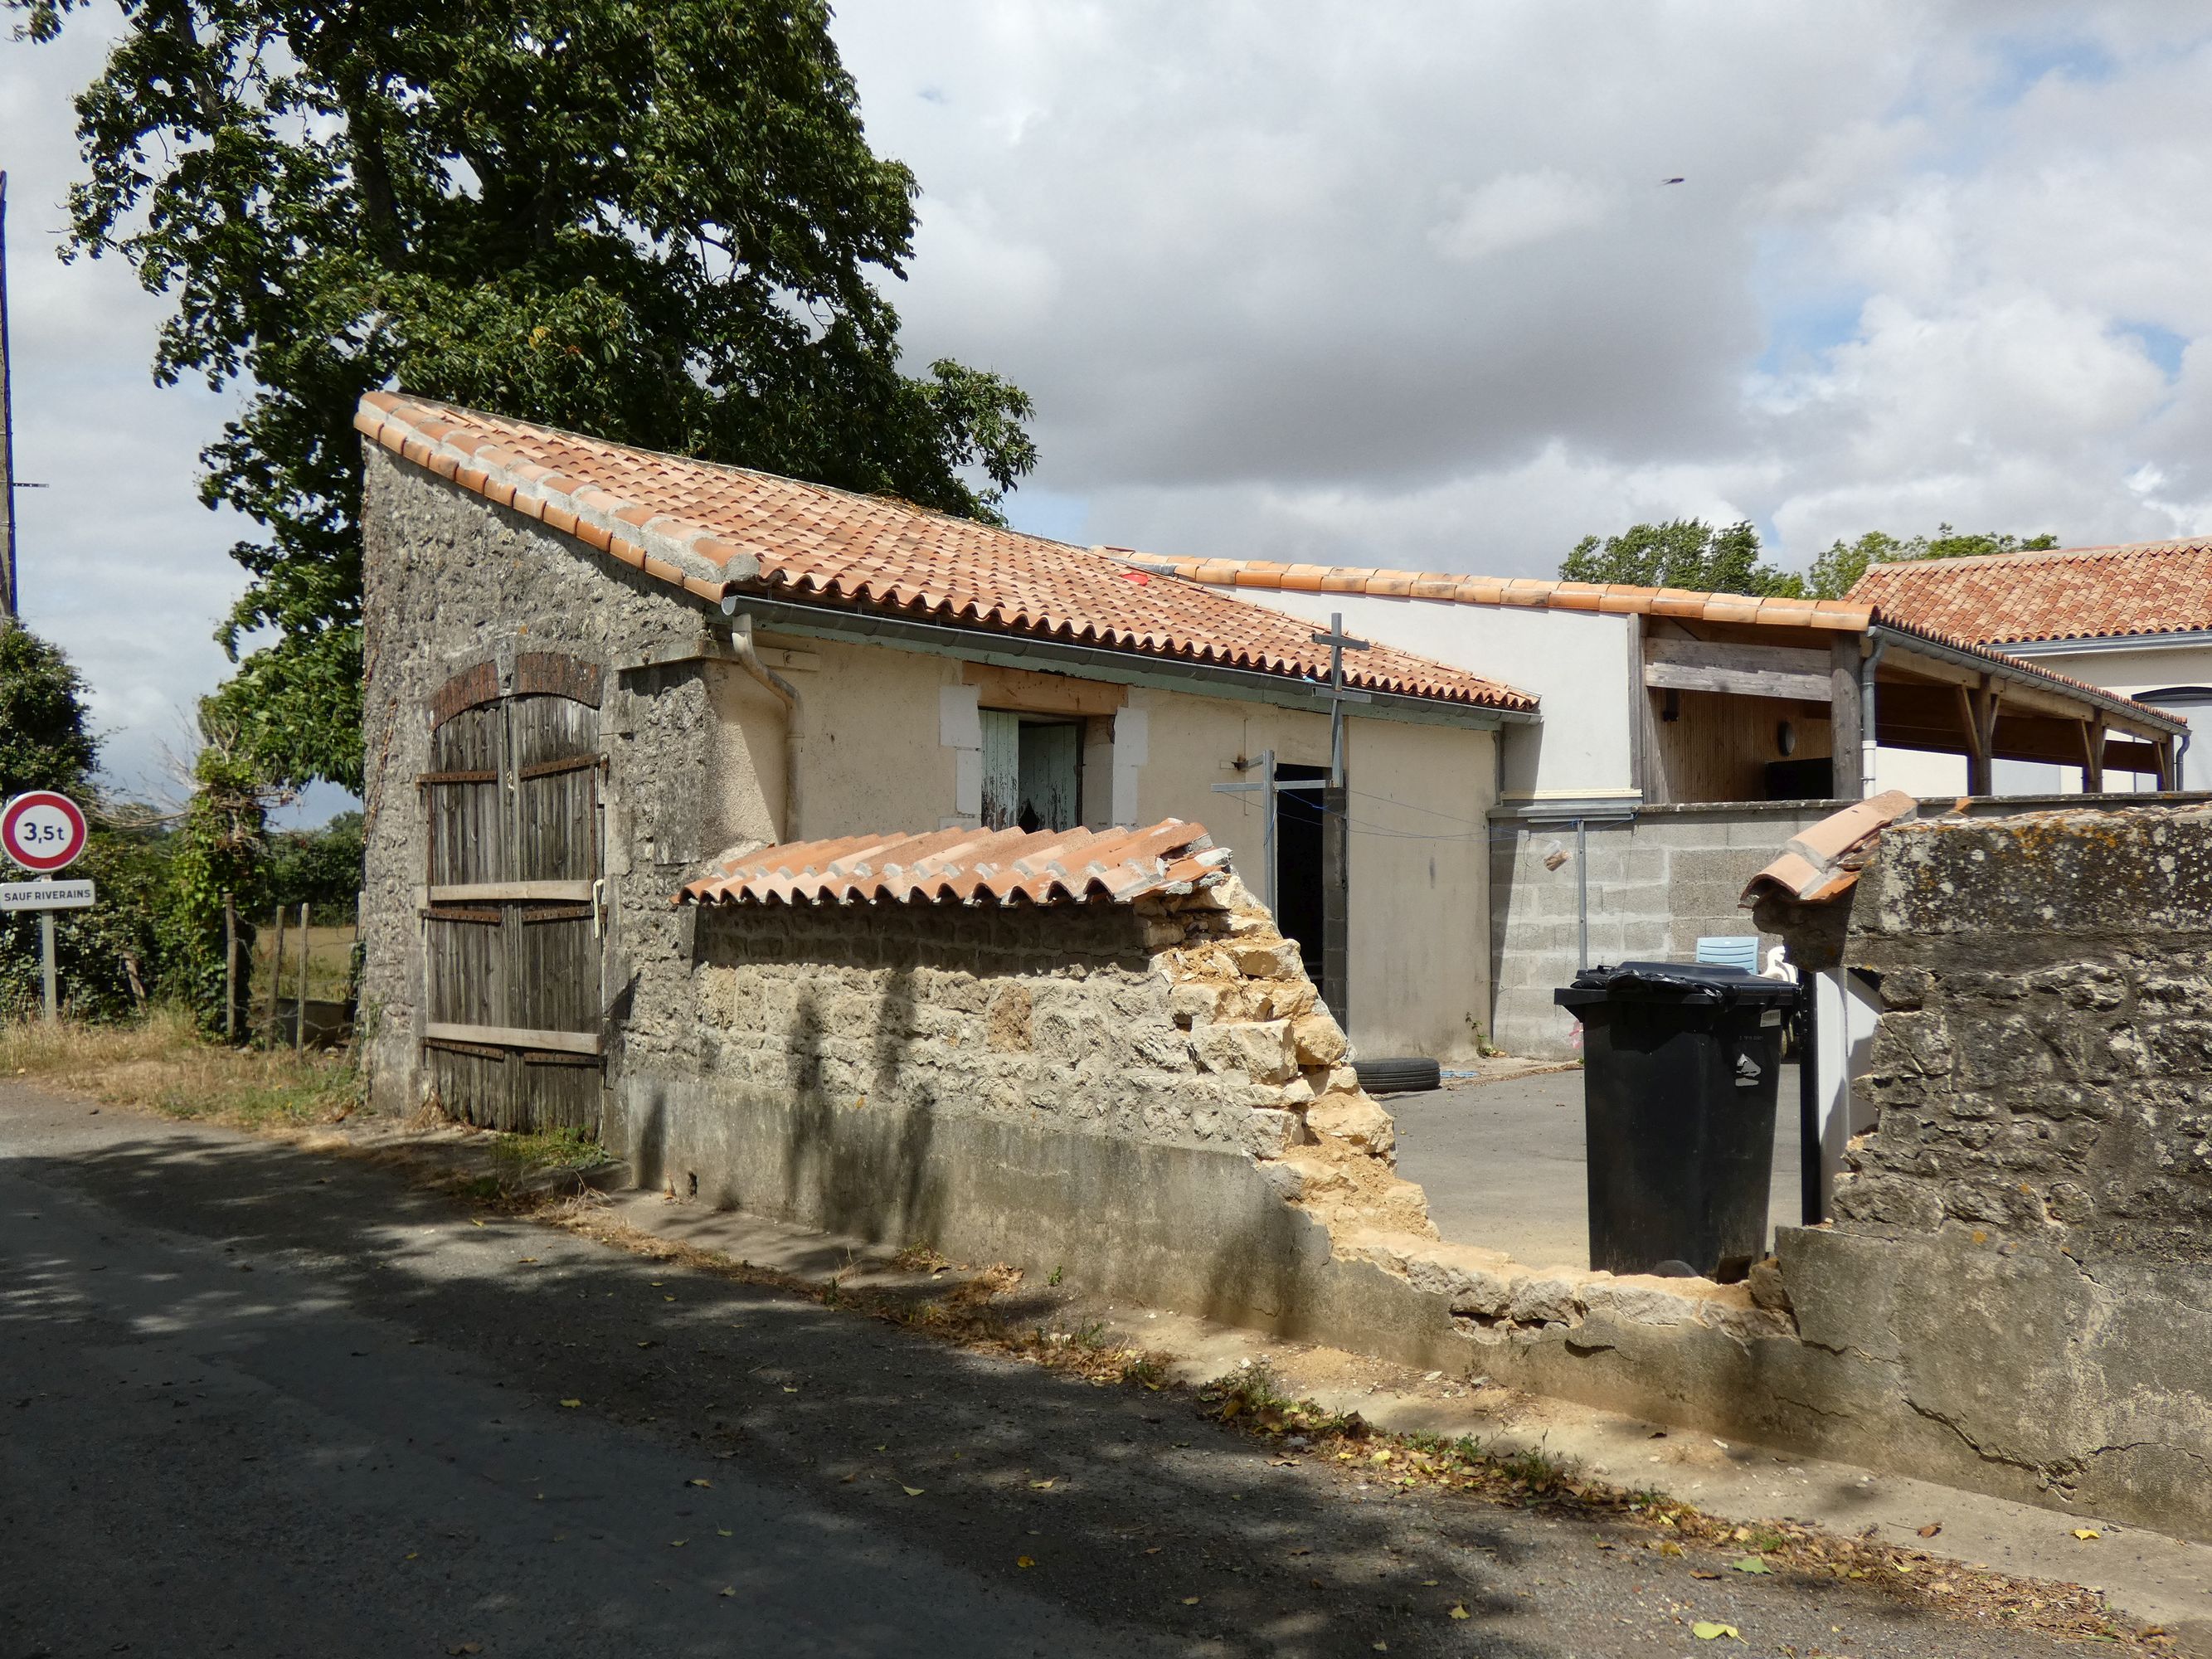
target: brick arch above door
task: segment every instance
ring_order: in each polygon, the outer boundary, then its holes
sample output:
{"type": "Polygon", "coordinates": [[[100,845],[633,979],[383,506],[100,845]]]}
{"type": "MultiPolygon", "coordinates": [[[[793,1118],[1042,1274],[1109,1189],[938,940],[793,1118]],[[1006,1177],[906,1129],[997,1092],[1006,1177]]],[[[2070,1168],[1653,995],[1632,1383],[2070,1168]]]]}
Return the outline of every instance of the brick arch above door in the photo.
{"type": "Polygon", "coordinates": [[[605,671],[600,663],[567,653],[550,650],[516,650],[504,664],[505,653],[492,654],[453,673],[424,701],[434,732],[467,710],[489,704],[506,696],[547,696],[561,697],[596,708],[602,707],[605,671]]]}

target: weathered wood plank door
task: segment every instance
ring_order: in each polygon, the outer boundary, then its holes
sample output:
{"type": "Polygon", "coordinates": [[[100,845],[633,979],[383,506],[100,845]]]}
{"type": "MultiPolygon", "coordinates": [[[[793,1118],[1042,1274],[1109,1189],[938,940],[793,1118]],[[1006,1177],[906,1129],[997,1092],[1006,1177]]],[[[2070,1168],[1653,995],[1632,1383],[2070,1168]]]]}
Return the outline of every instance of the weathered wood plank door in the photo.
{"type": "Polygon", "coordinates": [[[431,769],[422,777],[428,829],[425,1049],[434,1092],[447,1114],[478,1126],[522,1132],[598,1128],[604,1049],[600,1011],[599,671],[555,653],[527,653],[518,659],[514,692],[501,696],[488,665],[455,678],[432,702],[431,769]]]}

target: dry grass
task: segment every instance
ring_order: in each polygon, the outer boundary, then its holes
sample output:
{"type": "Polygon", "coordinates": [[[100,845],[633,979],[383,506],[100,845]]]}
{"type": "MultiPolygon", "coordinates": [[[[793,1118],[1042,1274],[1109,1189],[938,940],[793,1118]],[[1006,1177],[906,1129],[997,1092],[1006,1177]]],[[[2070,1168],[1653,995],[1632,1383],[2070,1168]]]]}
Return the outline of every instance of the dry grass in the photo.
{"type": "MultiPolygon", "coordinates": [[[[356,929],[351,924],[311,927],[307,932],[309,998],[340,999],[345,994],[356,929]]],[[[261,919],[252,952],[252,984],[257,988],[256,1018],[265,1021],[265,1006],[275,937],[272,918],[261,919]]],[[[301,936],[295,921],[288,921],[283,938],[284,953],[277,990],[280,998],[288,1000],[296,994],[301,936]]]]}
{"type": "Polygon", "coordinates": [[[203,1039],[182,1012],[157,1008],[137,1024],[106,1025],[64,1019],[52,1025],[38,1018],[0,1024],[0,1078],[16,1078],[111,1103],[155,1111],[169,1116],[224,1122],[244,1127],[301,1126],[340,1121],[358,1106],[359,1079],[348,1055],[227,1048],[203,1039]]]}

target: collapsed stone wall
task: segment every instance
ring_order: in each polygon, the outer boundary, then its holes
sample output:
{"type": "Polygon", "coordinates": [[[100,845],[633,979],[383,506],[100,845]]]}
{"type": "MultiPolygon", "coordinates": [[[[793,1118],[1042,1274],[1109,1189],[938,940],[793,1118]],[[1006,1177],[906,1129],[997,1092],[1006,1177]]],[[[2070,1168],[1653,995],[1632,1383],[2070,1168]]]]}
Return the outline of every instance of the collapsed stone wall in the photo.
{"type": "MultiPolygon", "coordinates": [[[[1358,1086],[1342,1030],[1318,1000],[1297,951],[1233,874],[1216,886],[1122,906],[821,905],[703,907],[697,914],[690,1003],[635,1014],[624,1030],[620,1091],[632,1103],[618,1131],[648,1179],[692,1185],[720,1201],[941,1246],[995,1226],[956,1211],[945,1194],[976,1173],[945,1168],[948,1146],[983,1146],[990,1137],[1083,1137],[1106,1147],[1222,1156],[1259,1181],[1264,1203],[1288,1204],[1330,1231],[1434,1236],[1420,1189],[1395,1175],[1390,1119],[1358,1086]]],[[[1044,1224],[1033,1192],[1003,1198],[1010,1237],[1044,1224]]],[[[1224,1217],[1179,1243],[1200,1255],[1224,1217]]],[[[1110,1206],[1130,1195],[1112,1188],[1089,1196],[1110,1206]]]]}

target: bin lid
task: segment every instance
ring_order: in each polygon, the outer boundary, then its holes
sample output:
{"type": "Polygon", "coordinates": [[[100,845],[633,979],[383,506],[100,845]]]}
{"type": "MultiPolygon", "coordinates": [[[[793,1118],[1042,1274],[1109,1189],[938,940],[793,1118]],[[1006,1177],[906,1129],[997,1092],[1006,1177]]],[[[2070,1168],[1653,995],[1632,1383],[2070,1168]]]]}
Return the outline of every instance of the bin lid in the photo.
{"type": "Polygon", "coordinates": [[[1616,1000],[1656,1000],[1713,1006],[1790,1006],[1798,1001],[1799,986],[1724,964],[1646,962],[1593,966],[1581,970],[1571,986],[1555,990],[1555,1004],[1570,1006],[1616,1000]]]}

